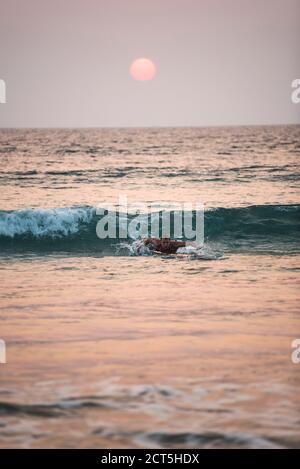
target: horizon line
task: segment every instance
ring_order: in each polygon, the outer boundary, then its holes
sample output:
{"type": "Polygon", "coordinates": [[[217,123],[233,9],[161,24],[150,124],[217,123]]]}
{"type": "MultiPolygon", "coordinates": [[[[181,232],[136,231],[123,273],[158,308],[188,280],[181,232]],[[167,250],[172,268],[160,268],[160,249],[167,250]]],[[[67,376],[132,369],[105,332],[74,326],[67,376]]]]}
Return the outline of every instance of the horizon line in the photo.
{"type": "Polygon", "coordinates": [[[197,125],[164,125],[142,126],[134,126],[136,125],[128,126],[123,125],[117,126],[52,126],[11,126],[6,127],[0,125],[0,130],[56,130],[63,129],[67,130],[94,129],[105,130],[122,129],[126,130],[127,129],[175,129],[200,128],[226,128],[230,127],[234,128],[239,127],[270,127],[293,126],[299,126],[300,122],[297,123],[293,122],[288,123],[278,123],[274,124],[270,123],[250,124],[219,124],[197,125]]]}

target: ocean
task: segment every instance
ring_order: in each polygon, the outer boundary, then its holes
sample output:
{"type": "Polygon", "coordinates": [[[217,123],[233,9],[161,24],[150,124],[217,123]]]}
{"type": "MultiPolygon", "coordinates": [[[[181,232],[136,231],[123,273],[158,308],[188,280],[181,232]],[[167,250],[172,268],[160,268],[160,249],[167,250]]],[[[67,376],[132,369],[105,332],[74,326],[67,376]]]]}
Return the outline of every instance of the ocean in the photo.
{"type": "Polygon", "coordinates": [[[292,360],[293,341],[300,337],[299,296],[300,213],[299,192],[300,126],[251,126],[214,128],[69,129],[0,129],[1,189],[0,222],[0,258],[1,280],[0,307],[0,338],[6,342],[6,364],[0,364],[0,448],[294,448],[300,446],[300,364],[292,360]],[[95,231],[99,218],[97,207],[115,206],[121,193],[132,203],[204,203],[204,245],[197,255],[159,255],[137,250],[134,239],[99,239],[95,231]]]}

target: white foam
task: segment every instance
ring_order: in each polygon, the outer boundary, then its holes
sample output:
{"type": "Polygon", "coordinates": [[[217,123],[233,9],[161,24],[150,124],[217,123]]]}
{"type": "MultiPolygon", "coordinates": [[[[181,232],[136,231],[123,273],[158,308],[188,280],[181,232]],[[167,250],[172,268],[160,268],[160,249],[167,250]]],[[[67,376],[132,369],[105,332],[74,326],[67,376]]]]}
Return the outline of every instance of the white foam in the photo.
{"type": "Polygon", "coordinates": [[[130,255],[137,256],[148,256],[152,254],[152,251],[146,246],[145,245],[143,240],[137,240],[132,243],[121,243],[119,246],[129,251],[130,255]]]}
{"type": "Polygon", "coordinates": [[[9,212],[2,212],[0,215],[0,236],[6,236],[12,238],[17,235],[31,235],[37,237],[64,237],[78,232],[82,223],[89,223],[93,215],[93,208],[73,207],[75,208],[41,209],[32,209],[9,212]]]}
{"type": "Polygon", "coordinates": [[[212,245],[206,244],[199,246],[195,245],[187,245],[186,247],[178,248],[177,253],[178,254],[186,254],[192,257],[205,260],[214,260],[219,259],[223,255],[211,246],[212,245]]]}
{"type": "MultiPolygon", "coordinates": [[[[215,260],[220,258],[223,255],[215,249],[210,245],[206,244],[199,246],[195,244],[193,245],[188,245],[182,248],[178,248],[176,254],[184,254],[188,257],[196,258],[206,260],[215,260]]],[[[144,245],[144,240],[140,239],[130,243],[120,243],[119,248],[119,252],[121,248],[129,251],[130,255],[141,256],[148,256],[153,254],[153,251],[149,247],[144,245]]]]}

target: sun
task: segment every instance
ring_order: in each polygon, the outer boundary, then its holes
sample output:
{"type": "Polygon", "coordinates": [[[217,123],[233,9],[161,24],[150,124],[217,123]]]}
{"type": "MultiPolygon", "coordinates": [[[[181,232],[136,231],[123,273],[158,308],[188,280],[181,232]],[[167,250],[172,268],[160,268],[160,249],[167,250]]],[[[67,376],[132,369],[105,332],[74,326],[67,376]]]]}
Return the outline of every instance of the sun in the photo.
{"type": "Polygon", "coordinates": [[[132,77],[136,80],[141,81],[148,81],[153,79],[156,73],[156,67],[154,63],[150,59],[146,58],[139,58],[135,60],[131,63],[130,69],[130,73],[132,77]]]}

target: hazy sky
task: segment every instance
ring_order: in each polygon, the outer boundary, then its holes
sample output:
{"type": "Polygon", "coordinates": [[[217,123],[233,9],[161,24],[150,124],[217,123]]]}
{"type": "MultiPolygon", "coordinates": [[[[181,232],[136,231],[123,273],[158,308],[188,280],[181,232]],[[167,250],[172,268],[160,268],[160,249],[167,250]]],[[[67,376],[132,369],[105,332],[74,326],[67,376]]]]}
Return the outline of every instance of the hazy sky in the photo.
{"type": "Polygon", "coordinates": [[[291,83],[294,78],[300,78],[300,0],[0,0],[0,78],[5,80],[7,89],[7,104],[0,104],[0,126],[167,126],[300,123],[300,105],[291,103],[291,83]],[[150,57],[157,66],[157,76],[150,82],[135,82],[128,73],[131,62],[137,57],[150,57]]]}

